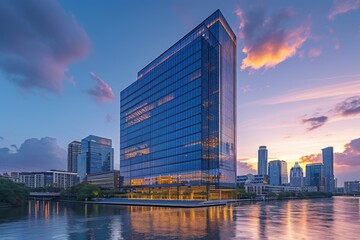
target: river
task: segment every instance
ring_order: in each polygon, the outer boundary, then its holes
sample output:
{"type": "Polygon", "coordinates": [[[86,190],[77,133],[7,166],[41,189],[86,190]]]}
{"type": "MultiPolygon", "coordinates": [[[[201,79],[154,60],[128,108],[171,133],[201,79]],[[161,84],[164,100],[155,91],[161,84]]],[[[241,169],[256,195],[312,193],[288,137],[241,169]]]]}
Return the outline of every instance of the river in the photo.
{"type": "Polygon", "coordinates": [[[30,201],[25,206],[18,208],[0,209],[0,239],[137,239],[325,239],[360,239],[360,198],[352,197],[335,197],[331,198],[300,200],[245,203],[214,207],[189,209],[177,208],[121,206],[111,206],[56,202],[40,201],[30,201]]]}

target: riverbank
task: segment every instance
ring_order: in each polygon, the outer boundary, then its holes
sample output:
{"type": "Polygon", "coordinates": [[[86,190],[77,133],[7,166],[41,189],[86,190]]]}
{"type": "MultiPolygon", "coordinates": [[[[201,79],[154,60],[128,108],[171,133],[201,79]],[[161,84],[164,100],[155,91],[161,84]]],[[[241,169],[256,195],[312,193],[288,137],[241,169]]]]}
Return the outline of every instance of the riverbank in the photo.
{"type": "Polygon", "coordinates": [[[164,207],[187,208],[192,208],[207,207],[225,205],[228,203],[228,200],[221,200],[205,201],[185,200],[187,201],[179,200],[161,200],[139,199],[130,199],[110,198],[104,198],[106,199],[87,201],[64,200],[58,200],[61,202],[79,203],[88,204],[112,205],[137,206],[145,206],[164,207]]]}
{"type": "Polygon", "coordinates": [[[156,199],[158,200],[148,199],[132,199],[114,198],[110,198],[96,199],[89,201],[66,200],[62,199],[58,202],[77,203],[87,204],[110,205],[135,206],[145,206],[162,207],[185,208],[198,208],[205,207],[220,206],[229,204],[251,202],[264,202],[282,200],[280,201],[287,200],[301,200],[319,198],[331,198],[331,196],[309,196],[304,198],[304,197],[300,198],[296,197],[290,197],[278,199],[275,198],[271,199],[259,199],[261,198],[253,199],[238,199],[216,200],[205,201],[189,200],[164,200],[156,199]]]}

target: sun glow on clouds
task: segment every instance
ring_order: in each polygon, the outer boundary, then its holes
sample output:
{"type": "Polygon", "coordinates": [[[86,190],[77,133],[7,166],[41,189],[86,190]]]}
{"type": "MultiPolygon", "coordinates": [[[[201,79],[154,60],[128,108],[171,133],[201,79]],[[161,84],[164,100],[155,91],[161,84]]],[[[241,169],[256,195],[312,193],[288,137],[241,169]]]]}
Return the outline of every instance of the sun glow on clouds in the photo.
{"type": "Polygon", "coordinates": [[[244,46],[242,50],[247,56],[242,61],[241,69],[244,70],[248,68],[255,70],[263,68],[267,69],[275,67],[278,64],[295,55],[297,51],[310,36],[310,28],[308,24],[306,24],[291,28],[281,27],[292,19],[294,14],[291,9],[284,9],[280,11],[272,17],[268,18],[265,16],[266,12],[264,8],[260,7],[260,8],[250,10],[249,12],[245,13],[240,8],[236,10],[236,13],[240,19],[240,24],[239,28],[240,32],[240,39],[244,41],[244,46]]]}

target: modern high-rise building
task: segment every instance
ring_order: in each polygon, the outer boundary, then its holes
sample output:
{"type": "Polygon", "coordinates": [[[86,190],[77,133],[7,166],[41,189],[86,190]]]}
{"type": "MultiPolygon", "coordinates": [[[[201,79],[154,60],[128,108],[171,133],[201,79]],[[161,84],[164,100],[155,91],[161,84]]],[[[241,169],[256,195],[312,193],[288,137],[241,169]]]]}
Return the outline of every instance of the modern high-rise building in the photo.
{"type": "Polygon", "coordinates": [[[303,169],[301,167],[298,163],[299,162],[295,162],[295,165],[291,168],[290,173],[290,186],[297,187],[302,187],[304,184],[304,180],[303,169]]]}
{"type": "Polygon", "coordinates": [[[120,171],[123,178],[122,187],[129,188],[183,187],[190,188],[194,186],[235,187],[236,183],[236,36],[219,9],[189,33],[140,71],[136,81],[121,92],[120,149],[120,171]]]}
{"type": "Polygon", "coordinates": [[[78,158],[78,164],[77,168],[79,176],[81,181],[85,180],[87,174],[112,171],[114,164],[114,150],[112,147],[112,140],[92,135],[89,136],[81,140],[81,152],[78,158]]]}
{"type": "Polygon", "coordinates": [[[68,172],[77,172],[77,160],[79,155],[81,151],[81,142],[77,141],[74,141],[69,144],[68,145],[68,151],[67,162],[67,166],[68,172]]]}
{"type": "Polygon", "coordinates": [[[258,152],[258,175],[267,175],[268,157],[268,149],[267,151],[266,146],[260,146],[258,152]]]}
{"type": "Polygon", "coordinates": [[[320,163],[316,163],[314,164],[310,164],[306,165],[306,185],[309,186],[315,186],[317,187],[319,192],[324,192],[325,190],[325,172],[324,165],[320,163]]]}
{"type": "Polygon", "coordinates": [[[270,161],[268,165],[269,184],[274,185],[283,185],[288,183],[287,165],[286,161],[280,160],[273,160],[275,161],[270,161]]]}
{"type": "Polygon", "coordinates": [[[334,169],[333,162],[334,162],[333,151],[333,147],[328,147],[323,149],[322,150],[322,161],[324,166],[325,172],[325,191],[334,193],[335,191],[334,169]]]}

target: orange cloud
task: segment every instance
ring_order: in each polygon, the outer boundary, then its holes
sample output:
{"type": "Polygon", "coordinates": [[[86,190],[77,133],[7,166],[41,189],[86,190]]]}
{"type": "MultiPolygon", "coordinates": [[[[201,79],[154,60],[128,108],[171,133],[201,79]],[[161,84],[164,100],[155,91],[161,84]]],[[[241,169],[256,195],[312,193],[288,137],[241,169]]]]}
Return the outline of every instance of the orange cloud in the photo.
{"type": "Polygon", "coordinates": [[[265,17],[266,12],[264,8],[259,8],[257,9],[253,9],[245,14],[241,9],[237,9],[236,13],[240,19],[240,39],[244,41],[244,46],[242,50],[247,56],[242,61],[241,69],[244,70],[248,68],[256,70],[263,68],[267,69],[273,67],[287,59],[295,55],[297,51],[309,37],[310,33],[310,29],[308,25],[302,25],[291,29],[287,29],[280,26],[287,23],[292,19],[294,14],[291,9],[284,9],[280,11],[274,16],[269,18],[265,17]]]}
{"type": "Polygon", "coordinates": [[[360,0],[335,0],[334,3],[334,5],[328,16],[329,21],[330,20],[332,20],[338,15],[343,14],[353,10],[355,10],[360,7],[360,0]]]}
{"type": "Polygon", "coordinates": [[[300,157],[299,162],[300,163],[306,165],[306,164],[319,163],[321,162],[321,155],[319,154],[310,154],[312,155],[308,155],[300,157]]]}

